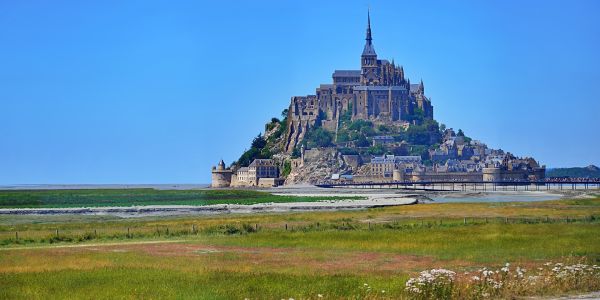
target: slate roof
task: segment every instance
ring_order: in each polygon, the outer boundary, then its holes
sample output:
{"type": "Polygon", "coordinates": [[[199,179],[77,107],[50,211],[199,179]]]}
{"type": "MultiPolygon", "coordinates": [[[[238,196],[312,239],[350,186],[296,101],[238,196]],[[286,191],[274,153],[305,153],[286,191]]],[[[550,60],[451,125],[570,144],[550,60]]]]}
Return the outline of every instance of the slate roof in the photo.
{"type": "Polygon", "coordinates": [[[360,77],[361,70],[335,70],[333,74],[333,77],[360,77]]]}
{"type": "Polygon", "coordinates": [[[366,43],[362,53],[363,56],[367,55],[371,55],[375,56],[376,54],[373,44],[366,43]]]}

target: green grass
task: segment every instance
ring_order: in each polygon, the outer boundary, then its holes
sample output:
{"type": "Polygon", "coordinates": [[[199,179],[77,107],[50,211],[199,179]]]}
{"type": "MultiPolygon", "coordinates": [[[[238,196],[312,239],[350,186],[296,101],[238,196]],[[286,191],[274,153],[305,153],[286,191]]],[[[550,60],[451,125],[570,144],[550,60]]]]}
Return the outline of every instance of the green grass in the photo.
{"type": "MultiPolygon", "coordinates": [[[[342,199],[338,197],[302,197],[273,195],[266,192],[247,190],[158,190],[146,188],[142,189],[92,189],[70,190],[20,190],[0,191],[0,208],[55,208],[78,207],[125,206],[160,205],[194,205],[198,206],[216,204],[245,204],[295,202],[311,202],[336,199],[342,199]]],[[[361,197],[345,197],[344,199],[352,198],[356,199],[361,197]]]]}
{"type": "Polygon", "coordinates": [[[319,250],[386,252],[409,255],[430,256],[445,260],[465,260],[484,263],[502,263],[508,261],[539,260],[570,256],[586,256],[600,261],[600,223],[584,224],[541,224],[488,224],[468,225],[456,224],[428,227],[415,226],[399,227],[395,229],[389,229],[382,226],[369,230],[337,230],[284,232],[262,232],[237,236],[208,237],[205,241],[212,244],[239,246],[286,248],[297,248],[319,250]]]}
{"type": "Polygon", "coordinates": [[[45,272],[30,274],[0,274],[0,298],[5,299],[19,298],[34,299],[46,299],[50,294],[53,299],[71,299],[75,298],[90,299],[208,299],[265,299],[265,295],[270,299],[287,299],[291,297],[298,299],[317,299],[319,293],[330,299],[345,298],[361,299],[370,294],[380,294],[383,289],[387,294],[400,295],[402,286],[399,278],[391,282],[388,278],[347,274],[341,275],[301,275],[274,273],[248,272],[185,272],[147,268],[103,268],[97,270],[45,272]],[[372,286],[377,287],[377,291],[368,292],[364,287],[364,282],[369,282],[372,286]]]}
{"type": "MultiPolygon", "coordinates": [[[[483,267],[497,268],[506,262],[532,270],[547,261],[559,262],[584,260],[589,263],[600,264],[600,197],[590,199],[579,199],[524,203],[453,203],[404,206],[353,211],[171,217],[158,217],[127,219],[96,216],[0,216],[0,281],[0,299],[26,298],[30,299],[63,298],[94,299],[155,298],[180,299],[184,298],[209,299],[317,299],[320,293],[327,299],[397,299],[408,298],[403,289],[405,280],[422,270],[434,268],[449,268],[461,274],[483,267]],[[19,231],[21,241],[15,245],[15,231],[19,231]],[[59,238],[52,240],[56,229],[60,230],[59,238]],[[99,236],[89,236],[96,229],[99,236]],[[372,288],[367,292],[365,282],[372,288]],[[192,224],[197,231],[191,232],[192,224]],[[144,244],[153,241],[158,244],[144,244]]],[[[568,287],[540,293],[582,292],[568,287]]]]}

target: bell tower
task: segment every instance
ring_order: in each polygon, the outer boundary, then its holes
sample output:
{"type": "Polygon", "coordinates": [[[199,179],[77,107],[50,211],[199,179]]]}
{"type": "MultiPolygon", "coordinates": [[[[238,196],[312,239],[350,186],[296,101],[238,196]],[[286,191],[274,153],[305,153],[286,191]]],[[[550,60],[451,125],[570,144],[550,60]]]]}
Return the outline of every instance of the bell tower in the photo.
{"type": "Polygon", "coordinates": [[[361,84],[366,85],[374,85],[378,84],[378,74],[377,55],[375,51],[374,47],[372,43],[372,36],[370,22],[370,11],[368,11],[368,24],[366,32],[366,41],[361,57],[361,84]]]}

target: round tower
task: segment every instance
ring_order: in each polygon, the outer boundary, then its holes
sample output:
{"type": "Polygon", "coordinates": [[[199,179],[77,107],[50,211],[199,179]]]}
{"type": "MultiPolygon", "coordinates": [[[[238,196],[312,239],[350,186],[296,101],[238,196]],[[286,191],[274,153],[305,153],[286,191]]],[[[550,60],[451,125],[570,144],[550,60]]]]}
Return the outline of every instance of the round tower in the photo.
{"type": "Polygon", "coordinates": [[[482,169],[483,177],[483,181],[486,182],[493,182],[502,181],[501,170],[500,168],[494,167],[490,167],[488,168],[484,168],[482,169]]]}
{"type": "Polygon", "coordinates": [[[404,180],[404,172],[402,170],[396,169],[394,170],[393,171],[393,181],[398,182],[403,182],[404,180]]]}
{"type": "Polygon", "coordinates": [[[225,163],[222,159],[215,168],[215,166],[212,167],[212,178],[211,187],[216,188],[223,188],[231,186],[232,170],[225,167],[225,163]]]}

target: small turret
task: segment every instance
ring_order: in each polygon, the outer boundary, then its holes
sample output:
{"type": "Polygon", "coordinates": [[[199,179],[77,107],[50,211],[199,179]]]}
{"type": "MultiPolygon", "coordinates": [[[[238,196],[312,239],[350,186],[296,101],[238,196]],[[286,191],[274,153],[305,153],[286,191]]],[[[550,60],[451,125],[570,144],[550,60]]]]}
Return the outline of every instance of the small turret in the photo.
{"type": "Polygon", "coordinates": [[[231,186],[231,179],[233,173],[231,169],[226,168],[223,160],[221,159],[217,166],[213,166],[211,171],[212,175],[212,179],[211,186],[214,188],[223,188],[231,186]]]}

